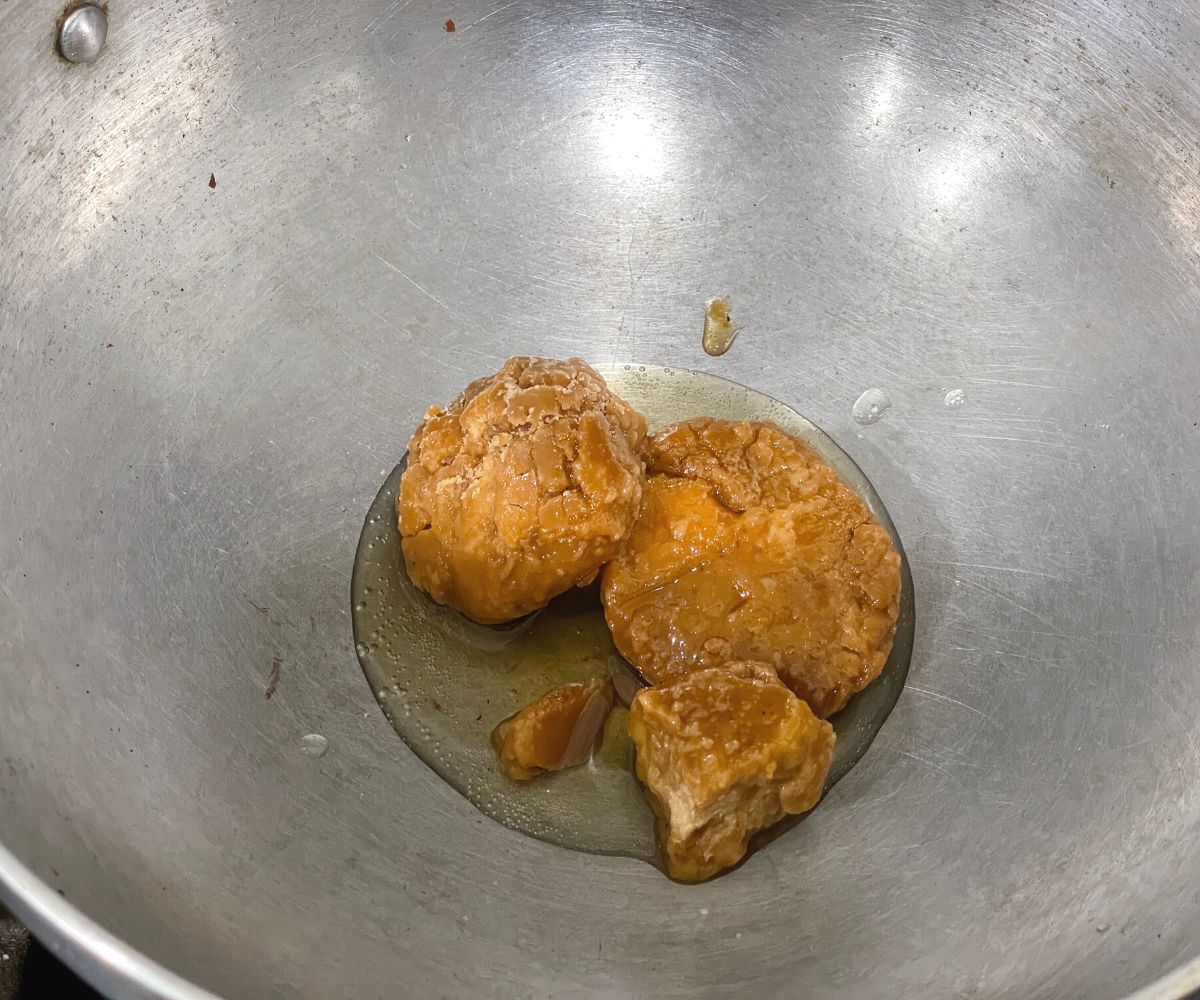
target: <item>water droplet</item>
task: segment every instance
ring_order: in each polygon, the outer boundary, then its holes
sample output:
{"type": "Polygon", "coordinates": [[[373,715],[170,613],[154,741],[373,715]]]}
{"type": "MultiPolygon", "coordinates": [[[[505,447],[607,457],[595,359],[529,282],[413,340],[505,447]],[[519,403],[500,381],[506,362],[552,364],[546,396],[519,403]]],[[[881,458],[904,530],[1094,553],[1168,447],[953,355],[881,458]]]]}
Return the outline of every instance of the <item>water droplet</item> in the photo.
{"type": "Polygon", "coordinates": [[[319,734],[307,734],[301,738],[300,743],[302,752],[308,756],[315,758],[323,757],[326,753],[328,749],[328,740],[323,736],[319,734]]]}
{"type": "Polygon", "coordinates": [[[965,401],[965,392],[961,389],[952,389],[947,392],[944,398],[944,403],[947,408],[957,408],[962,406],[965,401]]]}
{"type": "Polygon", "coordinates": [[[405,134],[403,139],[407,142],[411,142],[412,140],[412,135],[410,134],[405,134]]]}
{"type": "Polygon", "coordinates": [[[864,391],[854,404],[852,411],[853,418],[860,424],[869,425],[878,421],[891,407],[891,402],[888,396],[879,388],[873,387],[864,391]]]}
{"type": "Polygon", "coordinates": [[[363,643],[358,641],[355,645],[356,654],[360,657],[365,657],[368,653],[368,647],[363,643]]]}
{"type": "Polygon", "coordinates": [[[1102,933],[1106,933],[1110,928],[1110,924],[1102,922],[1096,925],[1097,932],[1102,933]]]}

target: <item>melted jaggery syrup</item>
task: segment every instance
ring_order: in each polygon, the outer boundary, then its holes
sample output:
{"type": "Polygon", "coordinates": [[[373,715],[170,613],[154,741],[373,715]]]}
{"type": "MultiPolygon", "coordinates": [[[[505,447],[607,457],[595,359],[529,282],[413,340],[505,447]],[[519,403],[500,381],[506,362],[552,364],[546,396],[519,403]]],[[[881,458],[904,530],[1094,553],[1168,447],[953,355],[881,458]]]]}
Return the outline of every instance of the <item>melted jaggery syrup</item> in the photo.
{"type": "MultiPolygon", "coordinates": [[[[495,725],[557,685],[621,673],[620,660],[605,624],[596,585],[568,592],[534,615],[500,627],[482,626],[436,603],[412,584],[404,568],[394,504],[403,462],[388,477],[371,506],[361,536],[352,578],[354,632],[359,660],[375,696],[395,730],[422,761],[484,813],[508,827],[556,845],[590,853],[636,857],[659,866],[651,813],[633,773],[633,753],[627,730],[628,710],[618,703],[608,718],[599,749],[588,764],[520,782],[503,775],[489,740],[495,725]]],[[[647,415],[651,429],[701,414],[727,419],[769,420],[804,441],[834,467],[888,529],[902,558],[901,607],[892,654],[879,679],[830,720],[839,737],[826,785],[826,791],[861,758],[900,695],[910,660],[914,621],[911,577],[900,542],[880,499],[863,474],[829,437],[793,410],[763,394],[715,376],[650,366],[624,365],[599,368],[613,390],[647,415]]],[[[790,824],[787,819],[755,841],[769,842],[790,824]]]]}

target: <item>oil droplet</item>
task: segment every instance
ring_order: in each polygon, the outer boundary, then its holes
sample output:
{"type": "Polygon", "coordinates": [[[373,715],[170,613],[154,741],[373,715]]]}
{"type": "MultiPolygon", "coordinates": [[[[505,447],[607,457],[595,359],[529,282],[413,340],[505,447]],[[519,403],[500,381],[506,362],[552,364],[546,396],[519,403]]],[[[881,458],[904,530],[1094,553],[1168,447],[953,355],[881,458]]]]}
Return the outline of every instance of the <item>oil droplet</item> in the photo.
{"type": "Polygon", "coordinates": [[[888,396],[879,388],[873,387],[864,391],[857,400],[852,409],[853,418],[860,424],[869,425],[878,421],[891,408],[891,402],[888,396]]]}
{"type": "Polygon", "coordinates": [[[965,403],[965,392],[961,389],[952,389],[945,394],[944,401],[945,406],[949,408],[959,408],[965,403]]]}
{"type": "Polygon", "coordinates": [[[729,313],[729,299],[722,297],[715,297],[706,302],[702,342],[703,349],[711,356],[720,356],[727,352],[735,340],[740,328],[732,322],[729,313]]]}
{"type": "Polygon", "coordinates": [[[306,755],[315,758],[321,758],[327,753],[328,747],[328,740],[323,736],[319,734],[307,734],[301,738],[300,743],[302,752],[306,755]]]}

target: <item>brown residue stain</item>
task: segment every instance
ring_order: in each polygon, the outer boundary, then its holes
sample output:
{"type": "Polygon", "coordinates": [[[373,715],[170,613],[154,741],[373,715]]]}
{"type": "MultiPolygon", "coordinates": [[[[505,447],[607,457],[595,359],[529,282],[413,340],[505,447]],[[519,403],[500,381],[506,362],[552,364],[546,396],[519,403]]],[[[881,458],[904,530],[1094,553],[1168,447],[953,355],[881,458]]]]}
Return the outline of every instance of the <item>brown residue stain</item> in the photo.
{"type": "Polygon", "coordinates": [[[272,664],[265,689],[265,698],[269,701],[277,689],[281,678],[281,661],[277,656],[272,660],[272,664]]]}
{"type": "Polygon", "coordinates": [[[208,184],[211,189],[215,189],[217,185],[215,174],[210,174],[210,178],[208,184]]]}
{"type": "Polygon", "coordinates": [[[456,31],[456,26],[455,22],[451,19],[447,19],[444,24],[444,30],[448,33],[452,33],[456,31]]]}

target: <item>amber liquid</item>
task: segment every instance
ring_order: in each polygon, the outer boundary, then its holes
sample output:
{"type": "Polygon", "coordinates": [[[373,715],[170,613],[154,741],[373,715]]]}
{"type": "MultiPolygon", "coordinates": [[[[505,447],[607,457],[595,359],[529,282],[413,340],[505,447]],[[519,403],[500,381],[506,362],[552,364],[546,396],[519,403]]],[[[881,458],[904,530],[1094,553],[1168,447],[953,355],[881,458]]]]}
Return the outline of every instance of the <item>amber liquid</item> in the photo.
{"type": "MultiPolygon", "coordinates": [[[[480,626],[435,603],[410,582],[404,568],[394,506],[403,462],[387,479],[367,514],[353,572],[352,595],[356,647],[365,675],[393,728],[426,764],[488,816],[509,827],[548,842],[581,851],[637,857],[657,865],[652,816],[633,773],[626,709],[618,706],[609,717],[598,753],[589,764],[520,783],[502,774],[488,740],[495,724],[558,684],[606,676],[619,659],[604,621],[596,586],[570,592],[529,618],[501,627],[480,626]]],[[[765,395],[718,377],[651,366],[627,365],[600,369],[613,390],[647,415],[651,429],[696,415],[772,421],[812,446],[862,498],[890,532],[903,561],[899,624],[891,656],[880,678],[831,720],[839,736],[826,791],[861,758],[899,697],[910,661],[914,620],[911,576],[897,535],[883,504],[861,471],[829,437],[796,412],[765,395]]]]}

